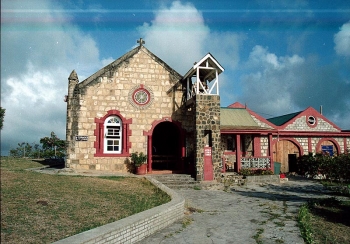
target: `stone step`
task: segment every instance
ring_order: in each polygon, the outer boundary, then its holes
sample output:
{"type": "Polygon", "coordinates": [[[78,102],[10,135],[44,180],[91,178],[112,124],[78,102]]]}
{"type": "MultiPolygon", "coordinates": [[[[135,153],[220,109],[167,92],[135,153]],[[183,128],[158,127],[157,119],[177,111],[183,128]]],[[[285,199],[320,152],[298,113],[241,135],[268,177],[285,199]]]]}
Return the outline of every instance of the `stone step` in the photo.
{"type": "Polygon", "coordinates": [[[162,182],[163,181],[195,181],[190,175],[176,176],[169,176],[161,175],[163,176],[156,175],[158,176],[151,176],[155,179],[157,179],[157,180],[162,182]]]}
{"type": "Polygon", "coordinates": [[[200,183],[194,180],[190,175],[180,174],[165,174],[163,175],[152,175],[152,177],[165,185],[172,189],[192,189],[196,187],[201,188],[201,187],[200,183]]]}
{"type": "Polygon", "coordinates": [[[190,178],[194,179],[190,176],[192,175],[184,174],[155,174],[150,176],[153,176],[151,177],[166,178],[190,178]]]}
{"type": "Polygon", "coordinates": [[[197,182],[194,179],[182,178],[177,179],[173,178],[153,178],[161,182],[197,182]]]}

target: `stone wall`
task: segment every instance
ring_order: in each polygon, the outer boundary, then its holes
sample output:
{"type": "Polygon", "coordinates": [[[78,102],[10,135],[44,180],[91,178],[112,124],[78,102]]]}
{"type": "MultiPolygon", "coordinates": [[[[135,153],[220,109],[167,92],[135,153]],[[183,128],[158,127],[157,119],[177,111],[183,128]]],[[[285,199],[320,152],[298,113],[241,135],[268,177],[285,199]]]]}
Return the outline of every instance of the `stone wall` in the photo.
{"type": "Polygon", "coordinates": [[[301,153],[304,154],[308,155],[306,154],[310,153],[308,151],[308,138],[306,137],[295,137],[294,139],[299,143],[302,148],[302,149],[301,153]]]}
{"type": "Polygon", "coordinates": [[[261,127],[266,128],[273,129],[273,127],[269,125],[268,124],[263,122],[259,119],[257,118],[253,115],[251,115],[251,116],[256,123],[261,127]]]}
{"type": "Polygon", "coordinates": [[[222,158],[221,160],[222,153],[220,149],[220,145],[221,141],[220,136],[220,96],[216,95],[203,95],[197,94],[195,104],[196,126],[195,134],[196,142],[196,180],[203,180],[204,167],[203,169],[204,162],[204,147],[208,145],[212,147],[212,156],[214,180],[220,177],[222,166],[222,158]]]}
{"type": "Polygon", "coordinates": [[[287,126],[284,130],[301,131],[328,131],[339,132],[339,130],[332,125],[326,121],[319,117],[317,119],[317,124],[315,127],[311,127],[307,124],[306,120],[306,116],[301,116],[301,117],[296,119],[293,123],[287,126]]]}
{"type": "Polygon", "coordinates": [[[106,71],[94,77],[94,75],[86,80],[76,85],[73,81],[69,83],[69,91],[67,109],[67,159],[66,166],[71,168],[105,170],[126,172],[127,168],[128,155],[117,157],[95,157],[96,151],[94,144],[97,138],[94,133],[96,126],[95,120],[103,117],[111,110],[117,110],[127,120],[132,121],[129,125],[130,134],[128,138],[129,139],[130,149],[129,153],[138,151],[139,152],[147,153],[147,136],[144,136],[144,131],[150,130],[154,121],[158,121],[165,117],[171,118],[173,113],[176,108],[173,104],[181,104],[182,91],[168,92],[176,81],[177,77],[170,73],[169,70],[150,54],[148,50],[141,47],[139,51],[118,67],[107,66],[106,71]],[[150,105],[143,109],[136,107],[130,101],[130,92],[140,86],[141,84],[150,91],[152,99],[150,105]],[[89,137],[87,141],[75,141],[75,135],[85,136],[89,137]]]}

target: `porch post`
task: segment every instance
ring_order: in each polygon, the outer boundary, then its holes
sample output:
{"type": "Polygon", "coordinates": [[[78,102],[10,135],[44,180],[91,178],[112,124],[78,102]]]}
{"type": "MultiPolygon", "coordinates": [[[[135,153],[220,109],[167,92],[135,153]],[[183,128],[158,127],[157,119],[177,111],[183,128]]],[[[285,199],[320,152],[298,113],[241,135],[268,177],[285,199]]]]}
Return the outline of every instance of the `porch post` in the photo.
{"type": "Polygon", "coordinates": [[[253,144],[254,148],[253,156],[256,157],[260,157],[261,155],[261,147],[260,136],[254,136],[254,140],[253,144]]]}
{"type": "Polygon", "coordinates": [[[236,134],[236,154],[237,168],[237,172],[240,172],[241,166],[241,149],[240,134],[236,134]]]}
{"type": "Polygon", "coordinates": [[[343,153],[345,154],[349,153],[347,151],[347,138],[345,137],[343,138],[344,142],[344,146],[343,151],[344,149],[343,153]]]}
{"type": "Polygon", "coordinates": [[[149,135],[147,137],[148,144],[147,142],[148,148],[148,173],[152,173],[152,137],[153,136],[149,135]]]}
{"type": "MultiPolygon", "coordinates": [[[[312,143],[310,135],[308,138],[308,153],[312,152],[312,143]]],[[[301,156],[300,154],[299,156],[301,156]]]]}
{"type": "Polygon", "coordinates": [[[273,156],[272,141],[272,134],[270,134],[272,133],[268,134],[268,151],[270,158],[271,161],[270,164],[271,169],[274,173],[274,163],[273,156]]]}

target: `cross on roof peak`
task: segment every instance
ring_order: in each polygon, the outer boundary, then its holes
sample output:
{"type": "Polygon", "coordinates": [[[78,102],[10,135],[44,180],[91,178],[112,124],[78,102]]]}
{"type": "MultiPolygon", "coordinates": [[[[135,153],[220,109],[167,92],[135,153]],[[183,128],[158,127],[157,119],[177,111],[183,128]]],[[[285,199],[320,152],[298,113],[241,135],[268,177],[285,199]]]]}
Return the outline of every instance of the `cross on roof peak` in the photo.
{"type": "Polygon", "coordinates": [[[139,45],[141,46],[146,43],[145,42],[141,37],[138,41],[137,39],[137,43],[141,44],[139,45]]]}

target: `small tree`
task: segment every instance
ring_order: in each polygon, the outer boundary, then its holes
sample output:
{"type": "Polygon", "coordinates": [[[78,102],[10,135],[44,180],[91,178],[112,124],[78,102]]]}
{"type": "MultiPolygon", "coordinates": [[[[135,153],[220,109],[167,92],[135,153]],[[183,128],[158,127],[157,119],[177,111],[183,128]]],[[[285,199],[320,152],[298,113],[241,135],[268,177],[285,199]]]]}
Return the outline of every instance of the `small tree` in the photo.
{"type": "Polygon", "coordinates": [[[55,158],[61,158],[65,156],[65,141],[58,138],[54,132],[51,132],[50,137],[45,137],[40,139],[40,143],[42,143],[43,155],[43,157],[48,158],[54,157],[55,158]]]}
{"type": "Polygon", "coordinates": [[[22,143],[18,143],[18,147],[10,150],[10,156],[17,157],[32,157],[32,150],[33,148],[29,143],[25,142],[20,142],[22,143]]]}
{"type": "Polygon", "coordinates": [[[63,158],[65,155],[65,141],[60,139],[56,136],[54,132],[51,132],[50,137],[45,137],[40,139],[40,144],[41,142],[42,146],[33,142],[32,144],[25,142],[18,143],[18,147],[14,149],[11,149],[9,155],[13,157],[19,157],[40,158],[38,157],[45,158],[63,158]]]}
{"type": "Polygon", "coordinates": [[[5,108],[4,110],[1,106],[0,109],[0,130],[2,130],[3,126],[4,119],[5,113],[5,108]]]}

